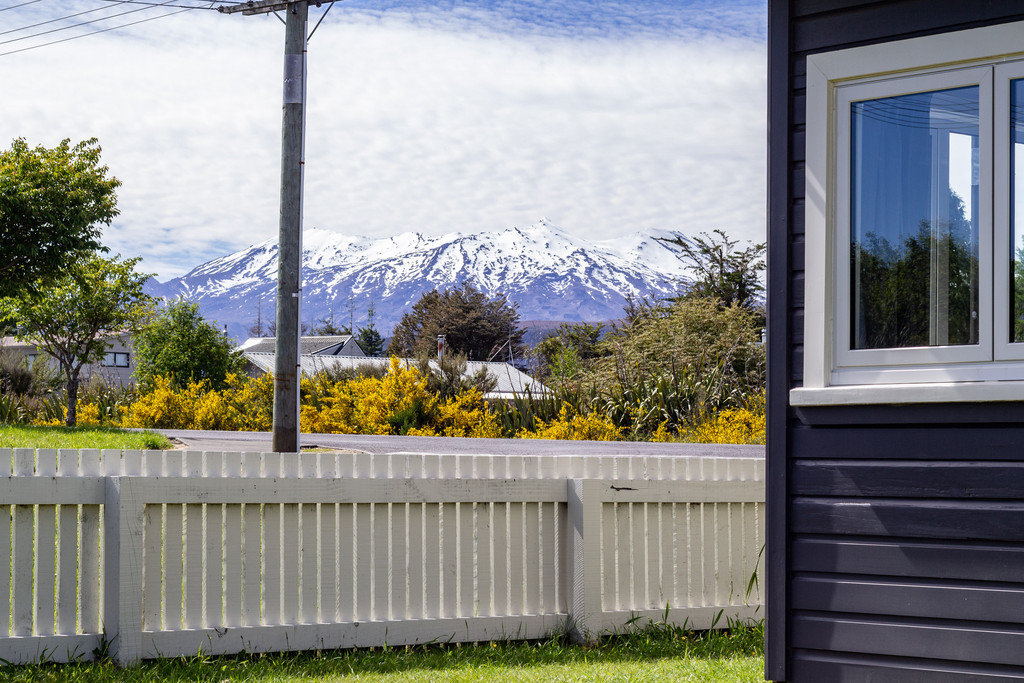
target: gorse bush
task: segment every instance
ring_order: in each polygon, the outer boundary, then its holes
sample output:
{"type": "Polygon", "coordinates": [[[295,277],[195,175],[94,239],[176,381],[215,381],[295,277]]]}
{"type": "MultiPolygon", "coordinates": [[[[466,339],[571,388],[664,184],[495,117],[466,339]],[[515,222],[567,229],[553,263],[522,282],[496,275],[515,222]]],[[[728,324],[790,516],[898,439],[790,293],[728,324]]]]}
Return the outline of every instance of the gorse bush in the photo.
{"type": "Polygon", "coordinates": [[[243,431],[268,431],[272,426],[273,380],[271,376],[254,378],[229,373],[222,390],[212,389],[208,381],[191,381],[177,388],[168,377],[154,377],[152,390],[142,395],[127,411],[121,424],[126,427],[243,431]]]}
{"type": "Polygon", "coordinates": [[[570,440],[614,441],[623,440],[623,429],[615,425],[609,417],[595,412],[584,414],[574,413],[568,404],[563,404],[557,417],[549,421],[540,421],[534,430],[523,430],[516,436],[523,438],[570,440]]]}

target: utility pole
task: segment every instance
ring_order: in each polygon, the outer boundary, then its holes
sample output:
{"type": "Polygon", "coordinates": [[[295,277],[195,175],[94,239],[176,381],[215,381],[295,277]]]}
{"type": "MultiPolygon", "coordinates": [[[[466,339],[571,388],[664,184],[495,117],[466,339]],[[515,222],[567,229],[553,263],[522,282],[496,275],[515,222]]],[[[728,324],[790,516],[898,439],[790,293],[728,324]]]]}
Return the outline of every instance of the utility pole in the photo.
{"type": "Polygon", "coordinates": [[[276,452],[299,452],[299,384],[301,367],[300,346],[301,256],[306,78],[306,60],[308,0],[251,1],[218,9],[224,13],[263,14],[280,11],[286,11],[282,140],[281,191],[275,352],[276,350],[272,449],[276,452]]]}

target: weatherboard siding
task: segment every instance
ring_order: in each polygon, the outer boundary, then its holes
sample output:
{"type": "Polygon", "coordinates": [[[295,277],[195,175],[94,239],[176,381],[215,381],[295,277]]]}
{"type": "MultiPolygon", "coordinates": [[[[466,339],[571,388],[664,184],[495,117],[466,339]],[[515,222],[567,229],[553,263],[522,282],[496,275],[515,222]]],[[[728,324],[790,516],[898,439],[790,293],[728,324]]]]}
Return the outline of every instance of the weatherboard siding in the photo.
{"type": "Polygon", "coordinates": [[[1024,7],[1017,1],[905,0],[890,2],[856,2],[833,0],[769,1],[769,365],[767,678],[794,682],[1024,680],[1024,492],[1024,406],[1017,404],[970,404],[794,408],[788,405],[788,389],[802,386],[804,284],[804,264],[805,67],[807,54],[1024,19],[1024,7]]]}

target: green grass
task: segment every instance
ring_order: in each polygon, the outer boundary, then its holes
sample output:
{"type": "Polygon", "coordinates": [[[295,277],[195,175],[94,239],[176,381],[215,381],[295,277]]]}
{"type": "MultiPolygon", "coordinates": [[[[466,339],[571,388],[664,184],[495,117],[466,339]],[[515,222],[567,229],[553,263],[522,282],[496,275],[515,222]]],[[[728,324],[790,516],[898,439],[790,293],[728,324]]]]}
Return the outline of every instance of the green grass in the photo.
{"type": "Polygon", "coordinates": [[[763,624],[750,628],[732,628],[726,631],[697,632],[656,624],[629,634],[608,637],[595,647],[575,646],[560,637],[541,642],[489,643],[469,646],[443,645],[315,652],[275,655],[250,655],[169,659],[146,662],[137,668],[121,670],[109,662],[0,667],[0,680],[15,682],[119,682],[250,681],[285,683],[304,681],[367,681],[375,683],[404,683],[413,681],[483,683],[498,681],[546,682],[593,681],[739,683],[763,681],[763,624]]]}
{"type": "Polygon", "coordinates": [[[95,427],[46,427],[11,425],[0,425],[0,448],[33,448],[56,449],[62,448],[81,449],[91,448],[108,449],[130,449],[159,450],[173,448],[171,442],[164,436],[150,432],[134,432],[111,428],[95,427]]]}

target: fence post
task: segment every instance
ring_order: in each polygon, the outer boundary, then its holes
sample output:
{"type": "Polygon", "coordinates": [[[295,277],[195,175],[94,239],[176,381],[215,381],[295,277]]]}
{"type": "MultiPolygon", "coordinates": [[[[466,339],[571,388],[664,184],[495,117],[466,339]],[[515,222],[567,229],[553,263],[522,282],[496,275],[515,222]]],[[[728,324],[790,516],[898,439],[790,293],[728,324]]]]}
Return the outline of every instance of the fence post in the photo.
{"type": "Polygon", "coordinates": [[[108,644],[108,655],[120,666],[136,665],[141,659],[142,611],[140,597],[143,593],[142,558],[143,508],[135,493],[131,477],[110,476],[105,479],[104,529],[104,635],[108,644]]]}
{"type": "Polygon", "coordinates": [[[568,479],[567,483],[568,543],[569,597],[570,638],[576,642],[591,644],[596,642],[602,630],[602,593],[600,566],[600,521],[601,501],[599,496],[598,481],[582,479],[568,479]]]}

